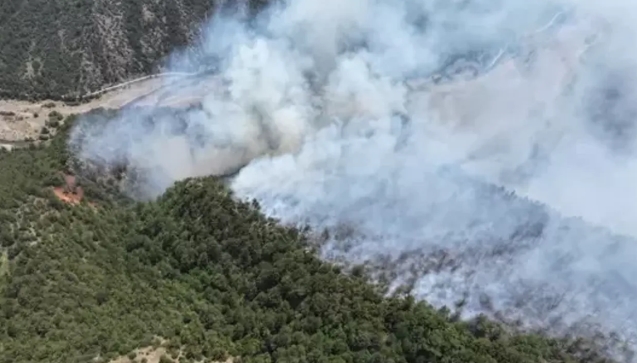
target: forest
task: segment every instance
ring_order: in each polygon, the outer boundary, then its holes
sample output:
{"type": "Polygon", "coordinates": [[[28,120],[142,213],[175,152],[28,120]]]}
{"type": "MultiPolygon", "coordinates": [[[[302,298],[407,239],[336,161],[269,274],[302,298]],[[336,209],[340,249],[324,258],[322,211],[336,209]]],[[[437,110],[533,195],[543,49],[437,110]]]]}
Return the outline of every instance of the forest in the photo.
{"type": "Polygon", "coordinates": [[[372,282],[363,268],[348,270],[319,259],[307,231],[281,225],[261,213],[257,202],[238,201],[221,181],[212,177],[182,180],[155,201],[135,202],[120,194],[107,179],[91,178],[78,173],[65,142],[75,117],[69,117],[55,137],[45,143],[0,154],[0,363],[71,362],[108,362],[123,355],[138,363],[145,361],[134,354],[135,349],[162,344],[167,351],[161,362],[214,362],[232,358],[233,362],[384,363],[480,363],[611,362],[597,348],[583,339],[548,337],[539,333],[517,332],[482,317],[462,322],[447,309],[437,309],[406,294],[387,296],[383,287],[372,282]]]}
{"type": "MultiPolygon", "coordinates": [[[[74,100],[92,91],[136,77],[158,72],[165,66],[169,55],[182,49],[197,39],[200,28],[216,9],[214,0],[176,0],[164,2],[145,0],[114,1],[110,0],[2,0],[0,4],[0,98],[35,100],[45,99],[74,100]]],[[[266,3],[262,0],[249,0],[251,8],[258,9],[266,3]]]]}

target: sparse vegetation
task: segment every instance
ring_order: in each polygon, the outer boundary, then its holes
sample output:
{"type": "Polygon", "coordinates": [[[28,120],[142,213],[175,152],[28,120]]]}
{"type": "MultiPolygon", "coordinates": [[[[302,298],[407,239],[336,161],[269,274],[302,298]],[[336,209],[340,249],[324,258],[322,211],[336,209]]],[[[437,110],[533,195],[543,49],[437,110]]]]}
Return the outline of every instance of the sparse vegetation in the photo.
{"type": "Polygon", "coordinates": [[[283,227],[260,214],[257,203],[238,202],[221,182],[211,177],[181,181],[155,202],[134,203],[92,177],[64,178],[71,170],[64,139],[72,122],[65,122],[47,147],[36,146],[11,152],[0,152],[0,270],[0,363],[43,362],[89,362],[100,356],[102,362],[125,356],[141,347],[159,346],[158,336],[166,338],[164,363],[179,357],[180,361],[223,361],[229,357],[238,357],[235,362],[385,362],[468,362],[475,363],[516,362],[605,362],[597,351],[576,341],[552,339],[536,334],[510,334],[500,326],[485,319],[461,323],[446,310],[439,311],[408,296],[384,297],[381,288],[369,282],[362,268],[347,276],[336,266],[319,260],[313,253],[311,241],[298,229],[283,227]],[[69,182],[86,190],[85,198],[72,205],[57,198],[52,188],[69,188],[69,182]]]}
{"type": "Polygon", "coordinates": [[[55,128],[59,127],[60,123],[64,118],[64,116],[58,112],[56,111],[51,111],[48,116],[48,118],[46,122],[45,121],[45,126],[48,128],[55,128]]]}
{"type": "Polygon", "coordinates": [[[62,114],[61,114],[57,111],[53,110],[55,111],[51,111],[48,116],[49,118],[49,120],[61,121],[64,118],[62,114]]]}
{"type": "Polygon", "coordinates": [[[55,119],[48,119],[45,123],[45,125],[46,127],[55,128],[59,127],[60,123],[61,122],[55,119]]]}

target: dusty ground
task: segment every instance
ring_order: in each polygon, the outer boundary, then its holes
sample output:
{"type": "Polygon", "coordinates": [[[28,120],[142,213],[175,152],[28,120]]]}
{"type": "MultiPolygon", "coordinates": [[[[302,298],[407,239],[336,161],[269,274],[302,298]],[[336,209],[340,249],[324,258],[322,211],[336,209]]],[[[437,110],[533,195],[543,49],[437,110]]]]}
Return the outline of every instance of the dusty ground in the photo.
{"type": "Polygon", "coordinates": [[[105,93],[99,98],[86,103],[75,106],[71,106],[61,102],[46,100],[38,102],[33,102],[12,100],[0,100],[0,147],[4,146],[10,149],[21,142],[38,139],[41,131],[51,112],[56,111],[65,116],[72,114],[81,114],[97,108],[116,109],[134,103],[141,106],[158,105],[174,107],[186,106],[200,101],[210,87],[215,87],[219,84],[210,76],[197,77],[199,78],[177,77],[161,77],[148,79],[105,93]]]}
{"type": "MultiPolygon", "coordinates": [[[[162,356],[166,356],[170,357],[166,348],[161,346],[159,347],[149,347],[141,348],[137,349],[133,352],[135,357],[132,359],[128,356],[122,356],[115,359],[108,363],[139,363],[143,362],[148,363],[159,363],[162,356]]],[[[234,359],[229,358],[225,361],[211,362],[212,363],[233,363],[234,359]]],[[[170,359],[175,363],[179,363],[181,358],[179,355],[176,359],[170,359]]],[[[201,361],[196,363],[202,363],[201,361]]]]}
{"type": "MultiPolygon", "coordinates": [[[[145,358],[147,363],[159,363],[161,357],[167,355],[167,350],[163,347],[153,348],[155,347],[147,347],[145,348],[141,348],[134,351],[135,355],[136,355],[135,359],[131,359],[127,356],[123,356],[115,359],[109,363],[127,363],[140,362],[145,358]]],[[[175,363],[179,363],[179,359],[175,359],[175,363]]]]}
{"type": "Polygon", "coordinates": [[[99,107],[108,108],[118,108],[129,102],[130,100],[158,89],[162,86],[162,79],[151,79],[103,95],[98,99],[93,100],[87,103],[75,106],[69,106],[62,102],[46,100],[34,103],[26,101],[6,100],[0,100],[0,142],[13,143],[27,139],[37,139],[41,130],[52,111],[56,111],[63,115],[80,114],[99,107]]]}

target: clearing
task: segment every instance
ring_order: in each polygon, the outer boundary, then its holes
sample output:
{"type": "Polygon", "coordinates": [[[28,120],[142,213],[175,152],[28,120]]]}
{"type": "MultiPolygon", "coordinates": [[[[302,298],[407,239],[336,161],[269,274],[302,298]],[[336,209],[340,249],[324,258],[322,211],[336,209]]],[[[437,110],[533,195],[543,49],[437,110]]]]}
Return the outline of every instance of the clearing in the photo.
{"type": "Polygon", "coordinates": [[[37,139],[46,123],[51,112],[55,111],[63,116],[74,114],[82,114],[97,108],[118,109],[128,105],[180,107],[198,103],[209,90],[219,85],[215,78],[207,72],[193,74],[169,74],[143,77],[139,79],[122,83],[122,84],[105,88],[98,98],[76,105],[71,105],[61,101],[46,100],[35,102],[16,100],[0,100],[0,147],[11,149],[37,139]]]}

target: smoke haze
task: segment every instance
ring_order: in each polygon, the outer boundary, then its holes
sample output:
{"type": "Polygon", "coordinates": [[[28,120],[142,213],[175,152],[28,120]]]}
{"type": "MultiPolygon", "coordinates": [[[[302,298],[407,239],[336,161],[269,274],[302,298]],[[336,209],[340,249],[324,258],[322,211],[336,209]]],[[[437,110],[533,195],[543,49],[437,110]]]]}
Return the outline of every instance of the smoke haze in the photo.
{"type": "MultiPolygon", "coordinates": [[[[215,75],[203,74],[195,82],[219,85],[202,94],[187,87],[173,86],[175,95],[200,98],[201,106],[188,109],[178,119],[161,109],[127,109],[108,123],[85,118],[76,126],[69,144],[81,159],[107,166],[125,163],[143,171],[142,197],[156,197],[177,180],[192,176],[228,174],[240,170],[230,183],[238,198],[257,198],[266,213],[290,223],[304,223],[334,231],[349,229],[344,237],[334,233],[323,250],[326,258],[343,258],[351,262],[391,261],[418,256],[421,266],[429,255],[455,261],[416,275],[415,293],[438,306],[466,299],[465,314],[502,311],[530,326],[564,331],[581,322],[597,325],[599,330],[620,332],[632,348],[637,335],[637,281],[637,243],[628,236],[637,237],[637,123],[637,54],[632,46],[636,33],[637,6],[622,0],[594,1],[402,0],[300,0],[276,3],[250,22],[235,14],[218,12],[193,51],[172,56],[171,68],[217,68],[215,75]]],[[[395,282],[403,281],[410,268],[398,265],[395,282]]]]}

